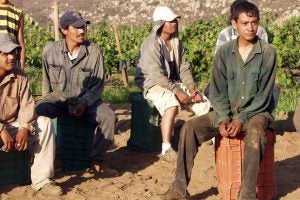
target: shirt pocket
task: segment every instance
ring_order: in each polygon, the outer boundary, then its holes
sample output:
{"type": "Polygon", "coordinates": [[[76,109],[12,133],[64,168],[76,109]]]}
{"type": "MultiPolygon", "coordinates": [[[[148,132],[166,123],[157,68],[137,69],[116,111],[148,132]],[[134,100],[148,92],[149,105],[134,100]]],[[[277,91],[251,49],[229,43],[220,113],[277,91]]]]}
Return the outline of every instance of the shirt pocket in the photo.
{"type": "Polygon", "coordinates": [[[6,96],[4,103],[3,111],[4,117],[5,115],[4,119],[10,119],[16,117],[17,117],[18,109],[19,105],[19,101],[18,98],[9,96],[6,96]]]}
{"type": "MultiPolygon", "coordinates": [[[[84,87],[88,87],[90,80],[92,77],[91,78],[92,70],[88,68],[82,68],[81,70],[80,68],[79,75],[79,84],[80,82],[83,86],[84,87]]],[[[95,76],[94,78],[96,78],[95,76]]]]}
{"type": "Polygon", "coordinates": [[[62,66],[58,65],[49,65],[49,74],[51,86],[54,91],[60,90],[61,92],[65,87],[65,82],[66,78],[64,70],[63,70],[62,66]]]}
{"type": "Polygon", "coordinates": [[[234,94],[236,88],[233,86],[237,85],[235,83],[237,77],[235,76],[237,76],[235,72],[233,71],[229,71],[227,72],[228,86],[228,95],[231,96],[234,94]]]}

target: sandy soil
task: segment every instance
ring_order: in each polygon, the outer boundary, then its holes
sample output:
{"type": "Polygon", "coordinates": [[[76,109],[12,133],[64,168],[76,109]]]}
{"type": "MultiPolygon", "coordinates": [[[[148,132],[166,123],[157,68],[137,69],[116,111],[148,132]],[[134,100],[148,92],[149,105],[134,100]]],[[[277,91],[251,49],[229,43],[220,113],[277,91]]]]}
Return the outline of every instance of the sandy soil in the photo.
{"type": "MultiPolygon", "coordinates": [[[[64,189],[64,195],[59,198],[51,198],[34,191],[29,185],[21,186],[0,186],[1,200],[9,200],[20,199],[25,200],[30,199],[47,200],[45,199],[82,200],[94,200],[98,199],[109,200],[132,200],[149,199],[153,200],[160,199],[160,194],[164,193],[168,188],[174,176],[175,166],[159,159],[158,156],[159,152],[153,153],[142,153],[131,149],[127,147],[127,141],[130,136],[130,115],[131,113],[129,104],[112,105],[118,117],[118,130],[115,136],[115,142],[107,154],[107,166],[116,169],[119,174],[103,172],[97,174],[88,171],[70,172],[62,172],[58,170],[55,176],[56,181],[64,189]]],[[[281,112],[278,118],[273,125],[276,132],[275,157],[276,163],[277,192],[278,199],[287,200],[292,200],[299,199],[300,193],[300,135],[294,132],[290,115],[281,112]]],[[[200,148],[195,160],[195,164],[189,189],[192,199],[197,199],[220,200],[221,198],[217,190],[214,160],[214,146],[207,143],[200,148]]],[[[181,112],[178,118],[186,120],[190,117],[190,113],[185,112],[181,112]]]]}

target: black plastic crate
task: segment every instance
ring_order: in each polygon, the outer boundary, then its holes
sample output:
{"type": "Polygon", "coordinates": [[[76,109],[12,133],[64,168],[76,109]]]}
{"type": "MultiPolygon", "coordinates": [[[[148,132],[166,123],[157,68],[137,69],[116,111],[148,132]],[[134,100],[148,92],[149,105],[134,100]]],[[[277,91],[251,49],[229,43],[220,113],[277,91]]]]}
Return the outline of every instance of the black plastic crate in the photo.
{"type": "Polygon", "coordinates": [[[153,152],[161,150],[162,139],[160,126],[161,118],[160,114],[151,102],[144,99],[142,93],[131,93],[130,96],[132,113],[131,122],[131,133],[130,138],[127,143],[127,146],[133,149],[143,152],[153,152]]]}
{"type": "Polygon", "coordinates": [[[61,164],[61,170],[83,170],[90,167],[90,154],[92,149],[94,133],[97,124],[93,124],[83,119],[77,119],[73,117],[69,116],[62,116],[57,118],[56,122],[57,136],[57,144],[58,152],[61,164]]]}
{"type": "Polygon", "coordinates": [[[0,185],[21,184],[28,184],[30,181],[30,171],[29,155],[30,155],[28,150],[26,151],[18,151],[6,152],[0,151],[0,185]]]}

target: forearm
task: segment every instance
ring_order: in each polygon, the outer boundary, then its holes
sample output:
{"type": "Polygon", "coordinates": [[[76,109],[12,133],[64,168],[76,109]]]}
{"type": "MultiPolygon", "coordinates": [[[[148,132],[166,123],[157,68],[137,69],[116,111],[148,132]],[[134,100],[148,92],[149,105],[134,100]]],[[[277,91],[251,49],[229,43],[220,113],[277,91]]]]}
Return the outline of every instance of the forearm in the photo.
{"type": "Polygon", "coordinates": [[[25,53],[26,55],[25,51],[26,53],[25,47],[26,46],[22,47],[21,46],[20,59],[20,63],[21,69],[23,69],[24,71],[25,67],[25,53]]]}

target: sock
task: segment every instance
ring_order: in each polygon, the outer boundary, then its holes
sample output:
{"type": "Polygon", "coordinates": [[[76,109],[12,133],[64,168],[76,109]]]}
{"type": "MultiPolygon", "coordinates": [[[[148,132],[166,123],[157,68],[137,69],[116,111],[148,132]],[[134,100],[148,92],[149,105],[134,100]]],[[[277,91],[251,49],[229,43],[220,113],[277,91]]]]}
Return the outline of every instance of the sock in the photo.
{"type": "Polygon", "coordinates": [[[171,148],[171,144],[169,143],[162,143],[162,150],[161,154],[164,155],[165,155],[166,151],[170,148],[171,148]]]}

